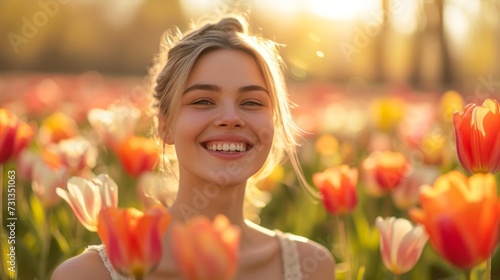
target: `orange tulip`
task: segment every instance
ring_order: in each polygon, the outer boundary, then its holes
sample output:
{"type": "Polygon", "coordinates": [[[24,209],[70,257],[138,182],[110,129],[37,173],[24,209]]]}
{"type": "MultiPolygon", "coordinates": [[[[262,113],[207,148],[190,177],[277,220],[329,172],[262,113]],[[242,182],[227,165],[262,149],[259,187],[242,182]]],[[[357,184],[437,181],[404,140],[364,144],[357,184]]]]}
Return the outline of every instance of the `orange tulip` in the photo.
{"type": "Polygon", "coordinates": [[[402,274],[407,272],[414,267],[417,262],[428,239],[428,237],[424,229],[421,225],[414,226],[407,219],[391,217],[383,219],[382,217],[377,217],[376,224],[380,233],[380,250],[385,267],[395,274],[402,274]]]}
{"type": "Polygon", "coordinates": [[[132,176],[137,176],[146,171],[151,171],[155,165],[159,157],[159,152],[158,145],[154,139],[136,136],[131,136],[126,140],[121,143],[118,148],[118,155],[125,170],[132,176]]]}
{"type": "Polygon", "coordinates": [[[201,216],[194,217],[186,225],[176,224],[172,227],[171,245],[173,248],[176,262],[178,267],[185,279],[192,280],[226,280],[233,279],[236,272],[238,261],[238,252],[240,233],[239,228],[231,225],[225,216],[219,215],[211,222],[208,218],[201,216]]]}
{"type": "Polygon", "coordinates": [[[407,175],[407,174],[410,169],[410,165],[404,155],[398,152],[384,151],[376,151],[371,153],[368,158],[364,160],[363,165],[364,172],[368,176],[372,176],[379,188],[378,192],[383,193],[395,189],[407,175]]]}
{"type": "Polygon", "coordinates": [[[471,268],[485,260],[491,255],[497,243],[500,223],[500,201],[497,196],[495,180],[493,174],[476,174],[469,178],[457,171],[453,171],[439,177],[432,187],[424,186],[420,194],[421,209],[414,208],[410,210],[410,217],[417,223],[424,225],[434,249],[444,258],[455,266],[466,269],[471,268]]]}
{"type": "Polygon", "coordinates": [[[163,236],[170,222],[171,218],[166,209],[161,206],[155,206],[145,211],[144,213],[134,208],[121,209],[119,208],[107,208],[100,211],[97,228],[98,233],[105,247],[108,256],[111,263],[116,270],[125,275],[135,277],[135,279],[141,279],[154,270],[160,260],[163,248],[162,243],[163,236]]]}
{"type": "Polygon", "coordinates": [[[12,158],[16,157],[29,143],[33,136],[34,132],[32,127],[26,123],[19,120],[16,115],[15,115],[9,111],[0,108],[0,164],[1,164],[12,158]]]}
{"type": "Polygon", "coordinates": [[[343,166],[329,168],[321,173],[315,173],[313,176],[313,181],[322,194],[322,198],[325,209],[330,213],[335,215],[348,213],[352,211],[357,204],[357,196],[356,189],[358,177],[358,171],[354,168],[350,168],[346,165],[341,165],[343,166]]]}
{"type": "Polygon", "coordinates": [[[483,102],[482,107],[475,104],[467,104],[462,113],[456,112],[453,117],[458,157],[464,169],[472,173],[480,172],[487,173],[485,172],[495,173],[500,171],[500,107],[497,100],[488,99],[483,102]]]}

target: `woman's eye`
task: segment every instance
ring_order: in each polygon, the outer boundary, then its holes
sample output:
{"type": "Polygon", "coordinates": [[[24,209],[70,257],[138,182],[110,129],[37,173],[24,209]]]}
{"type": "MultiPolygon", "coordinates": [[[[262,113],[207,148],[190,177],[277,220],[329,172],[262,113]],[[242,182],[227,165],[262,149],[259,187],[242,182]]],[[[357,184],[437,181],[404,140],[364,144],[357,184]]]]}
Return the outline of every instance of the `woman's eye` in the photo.
{"type": "Polygon", "coordinates": [[[241,104],[248,106],[261,106],[263,105],[262,102],[255,100],[249,100],[245,101],[241,104]]]}
{"type": "Polygon", "coordinates": [[[198,100],[194,100],[191,104],[196,105],[210,105],[214,103],[207,99],[196,99],[198,100]]]}

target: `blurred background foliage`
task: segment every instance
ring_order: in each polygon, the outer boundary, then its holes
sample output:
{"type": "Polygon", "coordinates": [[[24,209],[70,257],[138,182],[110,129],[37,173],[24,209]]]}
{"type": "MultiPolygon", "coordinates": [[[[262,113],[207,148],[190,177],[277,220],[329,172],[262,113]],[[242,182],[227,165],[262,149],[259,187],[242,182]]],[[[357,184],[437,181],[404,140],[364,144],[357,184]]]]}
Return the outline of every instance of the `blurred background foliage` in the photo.
{"type": "Polygon", "coordinates": [[[305,0],[242,0],[238,1],[208,0],[174,0],[170,1],[148,0],[117,1],[113,0],[44,0],[35,2],[30,0],[1,0],[0,5],[0,33],[4,39],[0,43],[0,72],[16,71],[74,73],[94,70],[104,74],[144,75],[158,49],[160,37],[168,29],[176,25],[184,31],[190,20],[219,9],[238,5],[250,11],[250,19],[254,31],[285,45],[282,53],[289,67],[290,77],[295,81],[327,80],[346,86],[362,86],[366,83],[393,83],[428,89],[441,89],[446,86],[463,91],[473,91],[478,83],[478,77],[490,77],[498,84],[500,76],[500,3],[495,0],[355,0],[351,1],[305,0]]]}
{"type": "MultiPolygon", "coordinates": [[[[175,26],[185,31],[191,20],[235,4],[248,11],[253,31],[283,44],[282,55],[288,67],[288,82],[292,98],[299,106],[293,111],[299,125],[311,133],[304,136],[300,157],[307,179],[328,167],[346,163],[357,168],[377,145],[387,145],[406,152],[413,164],[430,165],[442,173],[459,167],[455,154],[449,112],[443,117],[441,94],[451,89],[458,91],[467,102],[500,96],[500,0],[309,0],[245,0],[235,1],[195,0],[39,0],[0,0],[0,99],[0,106],[9,108],[19,116],[39,125],[42,119],[54,111],[64,111],[77,121],[83,135],[93,134],[85,116],[91,108],[104,108],[117,100],[130,101],[143,111],[146,97],[142,83],[165,31],[175,26]],[[410,149],[411,142],[426,138],[426,146],[410,149]]],[[[86,245],[99,243],[98,235],[86,231],[77,221],[68,205],[62,203],[48,210],[31,191],[31,181],[20,178],[17,196],[19,221],[17,230],[19,279],[46,279],[58,263],[81,252],[86,245]]],[[[297,185],[290,167],[286,165],[267,186],[272,198],[263,209],[250,210],[251,217],[265,226],[306,236],[330,248],[338,261],[337,277],[346,280],[348,267],[339,249],[338,225],[335,217],[327,215],[321,205],[313,203],[297,185]]],[[[406,211],[395,206],[389,196],[374,198],[360,190],[358,208],[345,219],[352,254],[351,267],[353,279],[392,279],[392,275],[383,266],[379,251],[378,234],[374,226],[376,216],[408,217],[406,211]]],[[[125,174],[115,154],[101,147],[94,173],[108,172],[120,187],[120,206],[140,206],[135,190],[138,179],[125,174]]],[[[416,267],[399,279],[464,279],[464,273],[439,258],[430,246],[426,246],[421,260],[416,267]]],[[[136,133],[147,135],[151,119],[142,118],[136,133]]],[[[498,253],[493,260],[493,279],[500,277],[499,258],[498,253]]],[[[17,166],[11,163],[4,166],[4,173],[17,166]]],[[[361,180],[359,190],[365,187],[361,180]]]]}

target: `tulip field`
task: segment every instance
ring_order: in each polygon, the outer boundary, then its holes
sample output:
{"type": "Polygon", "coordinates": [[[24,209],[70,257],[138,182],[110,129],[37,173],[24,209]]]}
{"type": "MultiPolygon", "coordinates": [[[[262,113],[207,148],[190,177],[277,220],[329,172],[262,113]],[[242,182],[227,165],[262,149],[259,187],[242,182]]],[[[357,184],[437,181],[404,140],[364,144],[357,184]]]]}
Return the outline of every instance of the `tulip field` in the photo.
{"type": "MultiPolygon", "coordinates": [[[[500,279],[499,229],[500,221],[499,173],[500,169],[500,92],[477,95],[452,89],[433,92],[424,92],[401,87],[375,86],[354,91],[325,83],[289,83],[290,97],[298,106],[292,110],[297,123],[304,131],[297,154],[306,179],[318,194],[317,198],[301,187],[289,162],[280,165],[258,188],[249,192],[245,210],[247,218],[265,227],[306,237],[323,245],[331,251],[336,261],[336,279],[357,280],[405,279],[410,280],[500,279]]],[[[71,75],[24,75],[12,74],[0,76],[0,163],[1,185],[0,279],[47,279],[60,263],[83,252],[88,245],[106,244],[108,250],[113,250],[110,240],[120,235],[114,231],[131,221],[154,233],[139,239],[151,254],[139,271],[124,264],[121,270],[145,279],[160,257],[153,244],[162,242],[161,235],[171,223],[165,209],[175,198],[177,186],[175,175],[169,171],[160,171],[160,163],[176,161],[161,154],[164,150],[152,133],[154,119],[151,113],[149,92],[141,79],[134,77],[108,77],[95,72],[71,75]]],[[[216,238],[223,226],[233,245],[239,232],[222,217],[217,221],[199,220],[197,224],[176,228],[174,232],[180,242],[197,242],[197,234],[216,238]]],[[[237,270],[237,249],[230,256],[225,276],[237,270]]],[[[300,265],[305,273],[316,269],[318,260],[312,257],[300,265]]],[[[118,243],[124,247],[131,237],[118,243]]],[[[179,270],[184,273],[187,268],[179,264],[179,270]]],[[[190,253],[183,257],[189,263],[190,253]]]]}

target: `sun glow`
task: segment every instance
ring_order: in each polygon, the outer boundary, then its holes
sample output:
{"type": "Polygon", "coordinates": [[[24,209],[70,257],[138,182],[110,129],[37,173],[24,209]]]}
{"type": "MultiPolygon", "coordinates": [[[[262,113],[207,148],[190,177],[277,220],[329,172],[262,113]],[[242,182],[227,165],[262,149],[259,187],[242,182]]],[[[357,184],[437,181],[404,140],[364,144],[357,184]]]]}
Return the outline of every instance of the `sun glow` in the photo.
{"type": "Polygon", "coordinates": [[[307,5],[307,10],[313,14],[317,15],[321,17],[333,20],[342,21],[354,20],[359,17],[365,17],[371,13],[376,12],[380,9],[380,5],[377,1],[359,0],[344,1],[340,0],[312,0],[303,2],[307,5]]]}

